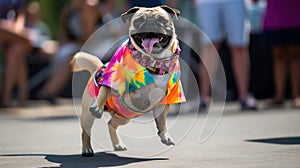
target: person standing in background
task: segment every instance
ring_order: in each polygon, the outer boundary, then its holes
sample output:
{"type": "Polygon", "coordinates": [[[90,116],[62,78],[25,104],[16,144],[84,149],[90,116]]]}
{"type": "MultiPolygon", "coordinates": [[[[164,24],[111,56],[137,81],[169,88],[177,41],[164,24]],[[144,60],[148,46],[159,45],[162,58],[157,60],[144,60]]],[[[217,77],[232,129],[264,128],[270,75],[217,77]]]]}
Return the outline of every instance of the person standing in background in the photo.
{"type": "Polygon", "coordinates": [[[16,86],[18,90],[18,106],[25,106],[28,95],[27,78],[27,68],[25,58],[32,48],[25,29],[25,8],[26,8],[24,0],[0,0],[0,49],[4,52],[5,64],[3,86],[0,106],[5,107],[13,107],[12,99],[13,91],[14,87],[16,86]]]}
{"type": "Polygon", "coordinates": [[[275,93],[274,97],[270,100],[268,102],[269,105],[280,105],[284,103],[285,98],[285,94],[287,74],[289,74],[291,87],[291,95],[293,99],[292,105],[295,107],[300,107],[300,97],[299,93],[300,77],[300,14],[299,8],[300,6],[300,0],[267,0],[267,5],[264,18],[263,25],[263,37],[264,43],[272,48],[273,56],[274,79],[275,87],[275,93]]]}
{"type": "Polygon", "coordinates": [[[60,35],[59,40],[60,46],[58,50],[54,56],[51,63],[52,67],[52,71],[49,79],[46,83],[38,93],[37,98],[42,99],[48,100],[52,104],[56,104],[56,98],[65,87],[67,83],[71,78],[71,73],[69,70],[69,62],[75,53],[79,51],[84,43],[88,38],[95,30],[99,21],[101,18],[100,14],[98,10],[99,0],[71,0],[65,7],[61,13],[60,26],[60,35]]]}
{"type": "Polygon", "coordinates": [[[248,92],[249,84],[249,73],[250,65],[248,49],[250,26],[248,22],[246,6],[244,0],[196,0],[197,11],[200,27],[208,37],[208,39],[202,39],[202,63],[200,66],[200,93],[201,99],[200,108],[206,108],[211,103],[210,90],[210,80],[207,69],[214,74],[214,73],[218,67],[216,67],[217,55],[215,49],[219,50],[223,38],[225,37],[230,49],[232,61],[232,67],[235,79],[237,85],[238,97],[241,106],[241,110],[256,110],[256,99],[248,92]],[[206,63],[204,67],[203,61],[206,63]],[[211,40],[212,44],[209,44],[211,40]]]}
{"type": "Polygon", "coordinates": [[[27,33],[32,45],[34,48],[34,50],[37,50],[48,51],[50,46],[49,45],[49,41],[53,42],[54,43],[55,42],[51,41],[51,34],[52,34],[48,26],[45,22],[42,21],[41,16],[41,11],[39,3],[36,1],[30,1],[32,2],[28,3],[26,13],[26,29],[27,33]]]}

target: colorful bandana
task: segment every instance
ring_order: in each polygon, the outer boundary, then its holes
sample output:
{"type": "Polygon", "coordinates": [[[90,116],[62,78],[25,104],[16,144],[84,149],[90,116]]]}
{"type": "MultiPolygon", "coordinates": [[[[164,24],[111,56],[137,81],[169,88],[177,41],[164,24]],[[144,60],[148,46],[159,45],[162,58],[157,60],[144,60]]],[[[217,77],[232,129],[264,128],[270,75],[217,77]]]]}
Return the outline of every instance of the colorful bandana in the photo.
{"type": "Polygon", "coordinates": [[[154,72],[149,69],[154,67],[155,69],[166,73],[155,73],[160,74],[170,73],[171,76],[167,84],[167,96],[159,104],[172,104],[184,102],[186,101],[182,88],[180,77],[180,66],[178,58],[180,50],[177,41],[176,46],[175,55],[170,57],[170,59],[159,60],[159,61],[155,63],[162,63],[153,67],[149,65],[153,65],[153,61],[158,61],[156,60],[149,60],[150,58],[143,56],[134,49],[128,40],[123,43],[113,56],[109,63],[107,63],[105,67],[99,67],[99,70],[96,71],[94,77],[91,78],[88,85],[88,91],[90,95],[94,98],[96,98],[98,94],[100,86],[104,85],[113,89],[120,95],[116,96],[112,96],[106,103],[106,105],[110,110],[110,111],[119,113],[122,117],[129,118],[133,118],[142,115],[142,113],[129,110],[126,106],[122,101],[122,96],[125,92],[129,93],[139,89],[154,82],[154,79],[151,74],[154,72]]]}
{"type": "Polygon", "coordinates": [[[173,71],[175,67],[179,57],[180,52],[180,48],[178,46],[178,41],[176,41],[176,49],[174,55],[171,56],[166,58],[160,59],[154,59],[142,54],[142,53],[136,51],[136,50],[133,45],[132,46],[130,42],[129,41],[127,45],[129,46],[130,52],[132,56],[138,63],[144,67],[149,71],[152,73],[160,75],[163,75],[173,71]]]}

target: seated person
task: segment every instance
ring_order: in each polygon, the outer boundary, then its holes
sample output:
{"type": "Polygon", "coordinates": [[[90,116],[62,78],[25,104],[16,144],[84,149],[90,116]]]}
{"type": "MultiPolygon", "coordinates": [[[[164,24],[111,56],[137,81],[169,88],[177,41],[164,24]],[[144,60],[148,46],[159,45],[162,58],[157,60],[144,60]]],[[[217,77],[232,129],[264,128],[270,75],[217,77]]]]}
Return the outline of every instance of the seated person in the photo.
{"type": "Polygon", "coordinates": [[[51,63],[52,67],[50,78],[47,82],[38,93],[37,98],[42,99],[48,100],[52,104],[56,104],[55,99],[65,87],[67,83],[71,78],[71,73],[69,70],[69,62],[75,53],[79,51],[84,43],[88,38],[95,30],[100,19],[100,15],[98,9],[98,1],[92,1],[93,3],[89,1],[77,0],[71,0],[65,7],[62,12],[61,16],[60,25],[60,35],[59,48],[53,58],[51,63]]]}
{"type": "Polygon", "coordinates": [[[5,67],[4,71],[2,89],[0,106],[5,107],[13,107],[12,98],[12,94],[15,86],[18,90],[18,106],[24,106],[28,95],[27,84],[27,69],[25,59],[26,55],[31,51],[31,45],[29,40],[27,37],[25,30],[25,0],[0,0],[0,48],[4,54],[4,63],[5,67]]]}

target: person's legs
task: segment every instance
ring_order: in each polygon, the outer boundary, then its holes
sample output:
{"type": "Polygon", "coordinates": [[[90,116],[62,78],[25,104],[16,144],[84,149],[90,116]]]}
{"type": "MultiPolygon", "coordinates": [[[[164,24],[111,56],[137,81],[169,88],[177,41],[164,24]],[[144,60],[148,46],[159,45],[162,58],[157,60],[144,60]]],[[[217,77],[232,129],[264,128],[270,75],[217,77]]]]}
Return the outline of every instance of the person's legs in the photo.
{"type": "Polygon", "coordinates": [[[9,47],[6,52],[5,55],[5,65],[4,76],[3,85],[2,100],[1,105],[7,107],[8,107],[12,106],[11,102],[13,89],[15,84],[16,75],[17,75],[16,67],[18,67],[18,55],[14,54],[13,52],[14,50],[9,47]]]}
{"type": "Polygon", "coordinates": [[[19,101],[18,106],[25,106],[26,102],[28,98],[28,85],[27,81],[28,77],[28,69],[26,63],[26,55],[20,55],[19,58],[19,64],[18,69],[19,67],[17,82],[18,91],[19,95],[19,101]]]}
{"type": "Polygon", "coordinates": [[[220,22],[221,24],[220,12],[220,8],[219,3],[205,4],[200,3],[198,7],[198,11],[197,12],[199,20],[200,27],[204,33],[201,36],[201,41],[202,45],[201,46],[202,52],[200,56],[201,60],[199,70],[200,86],[201,106],[205,107],[209,105],[211,97],[210,95],[211,85],[211,81],[214,75],[217,68],[217,58],[218,54],[216,48],[219,49],[219,42],[222,38],[222,32],[220,22]],[[214,43],[212,45],[211,41],[214,43]]]}
{"type": "Polygon", "coordinates": [[[27,70],[25,58],[29,50],[29,46],[28,45],[24,43],[15,42],[12,44],[8,45],[8,47],[5,53],[6,64],[5,65],[4,82],[3,86],[2,105],[5,106],[12,106],[11,102],[12,94],[15,85],[16,87],[17,85],[19,96],[19,105],[25,105],[28,96],[27,79],[27,70]]]}
{"type": "Polygon", "coordinates": [[[2,100],[1,105],[9,107],[13,105],[11,103],[13,88],[17,85],[19,93],[19,104],[23,106],[27,98],[27,74],[25,60],[26,55],[28,54],[31,48],[30,42],[26,39],[10,32],[4,29],[0,28],[0,42],[6,46],[5,51],[5,65],[4,76],[3,87],[2,100]]]}
{"type": "Polygon", "coordinates": [[[254,98],[249,94],[249,76],[250,64],[248,48],[250,29],[249,21],[247,17],[247,12],[244,1],[232,1],[228,2],[224,2],[222,10],[222,15],[224,19],[224,23],[226,35],[226,39],[230,47],[232,62],[232,67],[237,87],[238,94],[238,98],[241,102],[242,110],[256,109],[256,102],[254,98]]]}
{"type": "Polygon", "coordinates": [[[200,95],[202,99],[203,100],[201,100],[204,106],[209,105],[211,96],[210,97],[211,93],[210,91],[211,89],[211,80],[213,80],[213,77],[217,69],[217,60],[218,54],[217,49],[218,51],[220,44],[218,43],[213,44],[215,45],[209,44],[208,44],[202,47],[202,51],[201,62],[199,69],[200,73],[200,79],[201,77],[200,84],[200,95]]]}
{"type": "Polygon", "coordinates": [[[250,62],[249,57],[248,48],[244,46],[231,46],[230,49],[231,49],[232,67],[235,78],[236,84],[237,84],[238,98],[241,103],[241,110],[255,110],[257,109],[256,105],[256,101],[254,97],[250,94],[249,93],[249,80],[250,72],[249,74],[250,66],[250,62]]]}
{"type": "Polygon", "coordinates": [[[249,70],[250,66],[249,59],[248,48],[244,46],[232,46],[230,47],[231,51],[232,65],[233,71],[237,85],[238,96],[239,100],[241,100],[248,96],[249,75],[249,70]]]}
{"type": "Polygon", "coordinates": [[[231,53],[232,63],[232,67],[236,82],[237,86],[238,96],[239,100],[245,99],[248,95],[249,71],[250,66],[248,49],[247,47],[249,39],[249,28],[246,21],[248,21],[244,1],[233,1],[224,3],[223,7],[223,11],[224,23],[226,34],[226,39],[229,44],[231,53]]]}
{"type": "Polygon", "coordinates": [[[275,46],[272,48],[273,56],[273,68],[274,78],[275,94],[273,100],[272,100],[274,104],[279,104],[283,102],[285,98],[286,79],[287,70],[288,56],[286,55],[287,49],[286,47],[282,46],[275,46]]]}
{"type": "Polygon", "coordinates": [[[300,78],[299,80],[300,74],[300,46],[298,45],[294,45],[289,47],[290,59],[290,68],[291,86],[292,97],[295,101],[295,105],[300,106],[300,102],[298,102],[300,98],[299,88],[300,84],[300,78]]]}
{"type": "Polygon", "coordinates": [[[66,84],[69,80],[71,76],[71,72],[69,70],[69,62],[70,60],[76,52],[80,50],[80,45],[74,43],[70,44],[67,44],[62,46],[58,51],[54,57],[54,59],[52,63],[52,73],[49,80],[45,85],[42,90],[43,93],[46,98],[51,98],[56,97],[65,86],[66,84]]]}
{"type": "Polygon", "coordinates": [[[52,97],[56,97],[62,89],[64,89],[65,86],[69,80],[71,76],[71,72],[69,72],[69,69],[66,64],[66,66],[57,67],[60,71],[59,73],[55,73],[51,74],[49,81],[46,84],[43,89],[43,91],[47,93],[47,96],[52,97]]]}

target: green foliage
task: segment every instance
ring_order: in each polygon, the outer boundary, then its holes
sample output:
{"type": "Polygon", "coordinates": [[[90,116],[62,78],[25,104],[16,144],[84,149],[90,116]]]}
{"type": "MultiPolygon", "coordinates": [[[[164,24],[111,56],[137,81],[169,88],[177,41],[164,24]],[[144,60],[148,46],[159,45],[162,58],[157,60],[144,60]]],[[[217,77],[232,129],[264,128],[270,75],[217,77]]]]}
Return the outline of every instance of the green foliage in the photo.
{"type": "Polygon", "coordinates": [[[28,3],[32,1],[36,1],[40,4],[42,19],[49,27],[53,35],[53,39],[57,40],[59,36],[59,26],[60,14],[64,6],[68,1],[69,0],[27,0],[28,3]]]}

